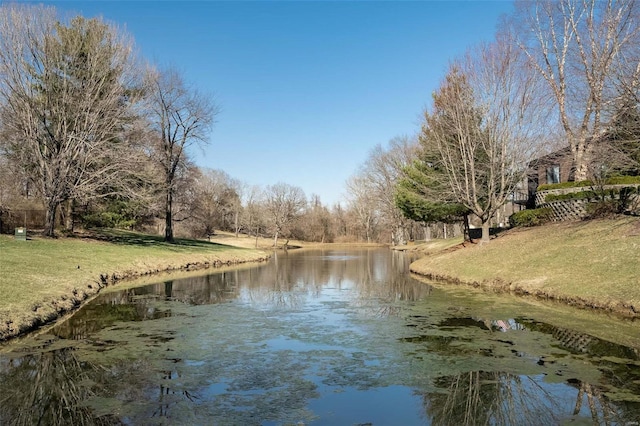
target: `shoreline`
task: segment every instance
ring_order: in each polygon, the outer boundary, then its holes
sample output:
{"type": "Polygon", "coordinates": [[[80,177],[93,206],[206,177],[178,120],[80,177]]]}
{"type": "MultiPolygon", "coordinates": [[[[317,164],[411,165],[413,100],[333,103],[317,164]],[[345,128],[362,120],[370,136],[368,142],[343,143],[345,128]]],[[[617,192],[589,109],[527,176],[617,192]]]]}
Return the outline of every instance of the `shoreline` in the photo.
{"type": "Polygon", "coordinates": [[[558,222],[533,228],[514,228],[494,238],[487,244],[461,244],[435,253],[424,255],[410,264],[410,272],[424,279],[447,285],[465,286],[479,289],[486,292],[509,294],[545,301],[557,302],[568,306],[611,314],[623,319],[640,318],[640,272],[637,268],[640,239],[640,220],[636,217],[623,216],[613,218],[571,222],[558,222]]]}
{"type": "Polygon", "coordinates": [[[537,300],[555,302],[560,303],[566,306],[607,314],[611,314],[618,317],[622,320],[640,318],[640,313],[633,304],[629,304],[619,300],[609,300],[605,303],[590,299],[567,295],[550,293],[540,289],[534,290],[530,290],[522,287],[515,283],[508,282],[501,279],[499,277],[492,280],[474,281],[466,281],[456,277],[428,272],[419,272],[410,268],[410,272],[418,276],[423,280],[428,280],[445,286],[450,285],[479,289],[487,293],[500,294],[508,294],[526,298],[534,298],[537,300]]]}
{"type": "Polygon", "coordinates": [[[183,263],[170,263],[151,266],[146,269],[128,269],[120,272],[116,271],[103,273],[89,282],[79,283],[71,291],[49,300],[34,304],[31,310],[22,321],[17,322],[9,316],[0,311],[0,345],[14,339],[35,331],[44,326],[51,325],[63,317],[76,311],[99,294],[102,289],[120,283],[157,275],[185,272],[191,272],[237,266],[250,263],[260,263],[265,262],[270,258],[270,254],[258,252],[253,256],[236,257],[230,252],[220,260],[220,253],[208,260],[183,263]]]}

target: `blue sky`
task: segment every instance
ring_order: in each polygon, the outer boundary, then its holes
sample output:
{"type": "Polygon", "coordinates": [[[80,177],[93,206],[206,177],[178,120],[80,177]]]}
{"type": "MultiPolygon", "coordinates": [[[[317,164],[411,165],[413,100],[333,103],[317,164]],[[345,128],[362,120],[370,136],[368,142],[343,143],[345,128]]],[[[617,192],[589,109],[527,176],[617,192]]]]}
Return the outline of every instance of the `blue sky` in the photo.
{"type": "Polygon", "coordinates": [[[252,185],[264,186],[282,182],[301,187],[307,195],[317,194],[327,206],[343,200],[345,193],[344,183],[366,159],[372,148],[397,136],[412,135],[419,131],[420,116],[443,75],[450,60],[480,41],[489,41],[493,38],[500,15],[513,11],[510,1],[329,1],[323,2],[301,1],[196,1],[62,1],[48,2],[62,11],[74,11],[89,17],[99,15],[126,29],[133,37],[143,57],[158,64],[176,66],[195,87],[214,96],[221,112],[206,149],[192,152],[198,166],[224,170],[233,177],[252,185]]]}

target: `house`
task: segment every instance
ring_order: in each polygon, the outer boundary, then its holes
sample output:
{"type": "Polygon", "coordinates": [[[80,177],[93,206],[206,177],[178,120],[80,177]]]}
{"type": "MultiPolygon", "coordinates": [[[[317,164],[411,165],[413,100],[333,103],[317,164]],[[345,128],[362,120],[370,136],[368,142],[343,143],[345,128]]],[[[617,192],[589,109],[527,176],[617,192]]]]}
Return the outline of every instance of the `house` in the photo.
{"type": "Polygon", "coordinates": [[[563,148],[540,157],[530,162],[527,174],[527,189],[528,191],[527,208],[535,208],[535,197],[537,189],[540,185],[547,184],[553,184],[574,181],[573,159],[570,147],[563,148]]]}

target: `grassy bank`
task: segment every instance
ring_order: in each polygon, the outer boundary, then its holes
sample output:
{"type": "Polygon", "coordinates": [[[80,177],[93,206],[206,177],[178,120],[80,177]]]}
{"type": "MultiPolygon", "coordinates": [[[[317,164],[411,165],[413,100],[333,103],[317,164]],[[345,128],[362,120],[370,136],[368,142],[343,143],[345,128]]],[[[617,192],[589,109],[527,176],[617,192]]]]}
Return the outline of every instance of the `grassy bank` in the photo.
{"type": "Polygon", "coordinates": [[[193,240],[179,240],[174,244],[165,243],[159,237],[127,232],[105,232],[92,235],[88,238],[71,238],[49,239],[35,237],[27,241],[16,241],[12,236],[0,235],[0,340],[15,336],[56,318],[61,314],[75,308],[84,300],[98,292],[105,285],[120,280],[164,271],[194,269],[263,260],[267,257],[264,252],[193,240]]]}
{"type": "Polygon", "coordinates": [[[639,218],[626,217],[617,219],[553,224],[532,228],[515,229],[501,235],[486,245],[469,245],[460,249],[422,258],[411,265],[412,271],[432,279],[483,287],[492,290],[513,292],[558,300],[576,306],[603,309],[630,316],[640,316],[640,222],[639,218]]]}
{"type": "Polygon", "coordinates": [[[429,241],[417,242],[414,244],[410,243],[404,246],[398,246],[392,248],[395,250],[412,252],[419,255],[425,256],[443,252],[457,248],[461,244],[463,243],[463,236],[444,239],[434,239],[429,241]]]}

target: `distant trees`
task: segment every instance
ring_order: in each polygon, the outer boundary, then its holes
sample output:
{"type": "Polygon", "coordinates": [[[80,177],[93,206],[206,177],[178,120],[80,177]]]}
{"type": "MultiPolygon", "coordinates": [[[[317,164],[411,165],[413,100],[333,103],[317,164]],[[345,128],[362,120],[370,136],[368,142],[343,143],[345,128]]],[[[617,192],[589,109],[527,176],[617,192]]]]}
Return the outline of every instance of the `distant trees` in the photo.
{"type": "Polygon", "coordinates": [[[297,218],[302,214],[307,202],[305,194],[301,188],[284,183],[278,183],[273,185],[267,186],[264,193],[264,209],[268,223],[270,229],[274,239],[274,247],[277,247],[278,238],[290,231],[289,227],[293,222],[297,218]]]}
{"type": "Polygon", "coordinates": [[[239,220],[239,228],[244,229],[247,234],[255,236],[257,239],[261,231],[266,228],[265,223],[265,216],[263,212],[262,197],[263,195],[261,189],[257,186],[250,186],[243,190],[241,199],[242,205],[239,220]]]}
{"type": "Polygon", "coordinates": [[[161,178],[161,189],[164,197],[165,241],[174,241],[173,222],[173,209],[177,178],[187,165],[188,149],[194,146],[204,146],[208,141],[208,136],[218,111],[211,99],[188,86],[181,75],[174,68],[164,70],[150,70],[146,79],[146,91],[148,106],[147,116],[151,130],[150,136],[152,152],[152,159],[156,165],[161,178]]]}
{"type": "Polygon", "coordinates": [[[333,222],[331,212],[323,205],[319,196],[314,194],[312,194],[307,210],[302,219],[304,223],[304,229],[305,231],[303,235],[305,240],[324,243],[325,242],[332,242],[334,237],[333,222]]]}
{"type": "Polygon", "coordinates": [[[395,245],[405,244],[408,238],[408,222],[396,205],[395,200],[395,188],[401,176],[402,169],[411,162],[416,150],[416,142],[407,137],[397,137],[389,141],[388,147],[377,146],[370,152],[369,156],[356,175],[350,178],[347,184],[348,195],[351,207],[357,216],[366,240],[370,241],[378,224],[387,231],[389,237],[388,241],[395,245]]]}
{"type": "Polygon", "coordinates": [[[364,176],[358,175],[351,176],[346,184],[348,195],[349,206],[357,220],[356,224],[362,232],[362,236],[367,243],[371,242],[376,235],[380,214],[379,208],[375,200],[372,187],[370,183],[364,176]]]}
{"type": "Polygon", "coordinates": [[[75,18],[66,24],[58,20],[54,8],[41,6],[3,5],[0,9],[0,111],[4,148],[9,157],[27,171],[45,200],[46,216],[45,235],[54,236],[57,209],[64,201],[122,192],[121,180],[131,173],[127,160],[137,158],[129,154],[127,134],[131,121],[131,107],[137,100],[136,84],[131,42],[114,27],[96,19],[75,18]]]}
{"type": "Polygon", "coordinates": [[[241,212],[240,187],[239,181],[230,177],[225,171],[205,169],[200,171],[195,183],[196,196],[194,202],[195,206],[193,217],[196,236],[209,236],[214,234],[216,229],[223,230],[238,229],[239,216],[241,212]]]}

